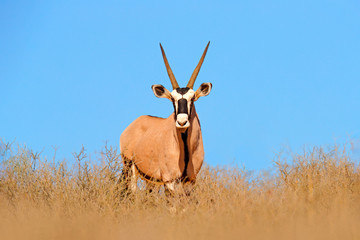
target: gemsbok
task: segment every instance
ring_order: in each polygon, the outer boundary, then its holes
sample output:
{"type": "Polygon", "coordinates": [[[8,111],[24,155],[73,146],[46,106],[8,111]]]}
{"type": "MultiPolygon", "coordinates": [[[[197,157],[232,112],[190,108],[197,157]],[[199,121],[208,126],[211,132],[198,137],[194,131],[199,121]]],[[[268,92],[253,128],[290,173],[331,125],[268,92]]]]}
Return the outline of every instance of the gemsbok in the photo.
{"type": "Polygon", "coordinates": [[[172,103],[174,107],[174,112],[167,118],[162,118],[150,116],[140,116],[125,129],[120,138],[120,144],[121,154],[124,165],[121,178],[125,184],[125,189],[134,192],[137,188],[137,182],[138,176],[145,181],[150,192],[156,184],[164,185],[166,194],[173,194],[176,189],[182,189],[179,191],[184,191],[184,186],[192,186],[195,182],[196,177],[199,172],[204,160],[204,150],[200,122],[193,103],[203,96],[207,96],[210,92],[212,88],[212,83],[202,83],[198,89],[194,92],[193,87],[203,62],[210,43],[210,41],[206,47],[199,62],[191,76],[190,80],[185,88],[180,88],[171,69],[162,46],[160,45],[167,72],[171,82],[173,90],[171,92],[161,85],[157,84],[151,87],[156,97],[169,99],[172,103]]]}

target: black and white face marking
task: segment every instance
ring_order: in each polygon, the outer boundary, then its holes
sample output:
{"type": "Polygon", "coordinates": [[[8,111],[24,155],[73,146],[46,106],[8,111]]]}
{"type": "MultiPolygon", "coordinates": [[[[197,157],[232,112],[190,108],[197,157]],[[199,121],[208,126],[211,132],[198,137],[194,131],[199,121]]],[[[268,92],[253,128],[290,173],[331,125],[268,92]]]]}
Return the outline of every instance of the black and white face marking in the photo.
{"type": "Polygon", "coordinates": [[[199,98],[203,96],[207,96],[210,92],[212,88],[212,83],[204,83],[195,91],[189,87],[183,88],[175,88],[172,92],[168,91],[165,87],[159,84],[152,85],[152,89],[155,96],[159,98],[166,98],[172,101],[173,103],[175,115],[176,127],[180,129],[186,130],[190,125],[189,118],[190,120],[192,106],[199,98]]]}
{"type": "Polygon", "coordinates": [[[180,88],[174,89],[171,93],[171,97],[174,105],[174,109],[176,118],[176,127],[179,128],[185,129],[189,127],[190,126],[189,117],[191,113],[192,104],[193,104],[195,97],[195,91],[187,87],[185,88],[180,88]]]}

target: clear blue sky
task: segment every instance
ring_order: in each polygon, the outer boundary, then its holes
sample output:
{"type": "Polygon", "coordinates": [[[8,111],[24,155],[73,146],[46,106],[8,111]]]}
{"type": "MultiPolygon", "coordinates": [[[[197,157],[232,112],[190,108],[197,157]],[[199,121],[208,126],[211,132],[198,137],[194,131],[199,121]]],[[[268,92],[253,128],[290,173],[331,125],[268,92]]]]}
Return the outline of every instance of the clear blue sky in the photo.
{"type": "Polygon", "coordinates": [[[199,100],[196,105],[202,126],[206,156],[205,161],[212,165],[235,163],[250,169],[262,169],[272,165],[273,154],[288,146],[299,153],[304,146],[327,145],[360,138],[360,2],[356,0],[317,0],[287,1],[271,0],[217,1],[154,1],[13,1],[1,0],[0,8],[0,137],[7,141],[15,140],[49,156],[53,146],[59,147],[58,157],[71,159],[71,153],[80,149],[82,144],[87,148],[89,153],[99,150],[107,139],[111,145],[118,145],[120,134],[139,115],[152,115],[166,117],[174,110],[169,100],[156,98],[149,87],[153,84],[162,84],[169,89],[171,85],[166,73],[159,46],[159,41],[163,45],[175,75],[181,86],[186,84],[208,41],[212,42],[195,85],[195,89],[203,82],[213,82],[213,89],[210,95],[199,100]]]}

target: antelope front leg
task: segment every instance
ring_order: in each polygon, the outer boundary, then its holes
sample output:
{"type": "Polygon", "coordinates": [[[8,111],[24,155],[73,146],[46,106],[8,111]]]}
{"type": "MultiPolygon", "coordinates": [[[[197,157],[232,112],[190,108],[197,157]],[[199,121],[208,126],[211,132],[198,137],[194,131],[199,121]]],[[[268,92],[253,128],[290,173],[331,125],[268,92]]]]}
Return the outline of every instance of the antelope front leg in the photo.
{"type": "Polygon", "coordinates": [[[182,184],[182,183],[177,180],[173,180],[173,181],[166,183],[165,184],[165,194],[167,197],[172,196],[178,195],[180,196],[184,194],[184,190],[182,184]]]}
{"type": "Polygon", "coordinates": [[[175,181],[170,182],[164,184],[166,185],[164,186],[165,190],[165,194],[167,197],[174,196],[175,192],[175,181]]]}
{"type": "Polygon", "coordinates": [[[195,181],[189,181],[185,183],[182,182],[177,180],[172,181],[167,183],[165,183],[165,192],[166,196],[174,196],[174,194],[176,194],[180,196],[190,196],[191,194],[194,190],[195,181]]]}
{"type": "Polygon", "coordinates": [[[167,197],[167,202],[169,205],[169,209],[170,213],[174,214],[177,213],[182,213],[186,211],[186,202],[184,198],[185,197],[186,197],[186,192],[185,190],[182,182],[176,180],[176,181],[169,182],[165,184],[165,194],[167,197]]]}
{"type": "Polygon", "coordinates": [[[185,195],[189,197],[190,195],[191,197],[191,195],[194,190],[195,180],[194,180],[183,184],[183,187],[185,195]]]}

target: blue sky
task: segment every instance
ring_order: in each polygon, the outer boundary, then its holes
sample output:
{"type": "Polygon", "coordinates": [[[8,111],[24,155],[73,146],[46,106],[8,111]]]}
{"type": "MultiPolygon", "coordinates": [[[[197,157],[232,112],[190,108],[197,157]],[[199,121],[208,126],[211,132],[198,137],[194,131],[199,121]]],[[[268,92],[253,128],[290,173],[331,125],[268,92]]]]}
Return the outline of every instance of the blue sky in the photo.
{"type": "Polygon", "coordinates": [[[351,139],[358,140],[360,135],[360,2],[355,0],[281,1],[277,0],[219,1],[108,1],[2,1],[0,3],[0,112],[0,137],[8,142],[14,140],[46,155],[51,155],[53,145],[58,147],[58,158],[72,159],[72,152],[77,151],[84,145],[90,154],[101,149],[105,141],[117,146],[121,132],[140,115],[152,115],[166,117],[173,111],[172,104],[165,99],[156,98],[149,87],[153,84],[162,84],[171,90],[159,47],[161,41],[179,84],[185,86],[207,43],[211,41],[207,55],[195,85],[195,89],[203,82],[212,82],[213,89],[210,95],[199,100],[196,105],[202,126],[206,156],[205,161],[211,165],[238,164],[250,169],[261,169],[271,166],[275,153],[289,147],[297,152],[315,145],[330,145],[336,142],[341,144],[351,139]]]}

